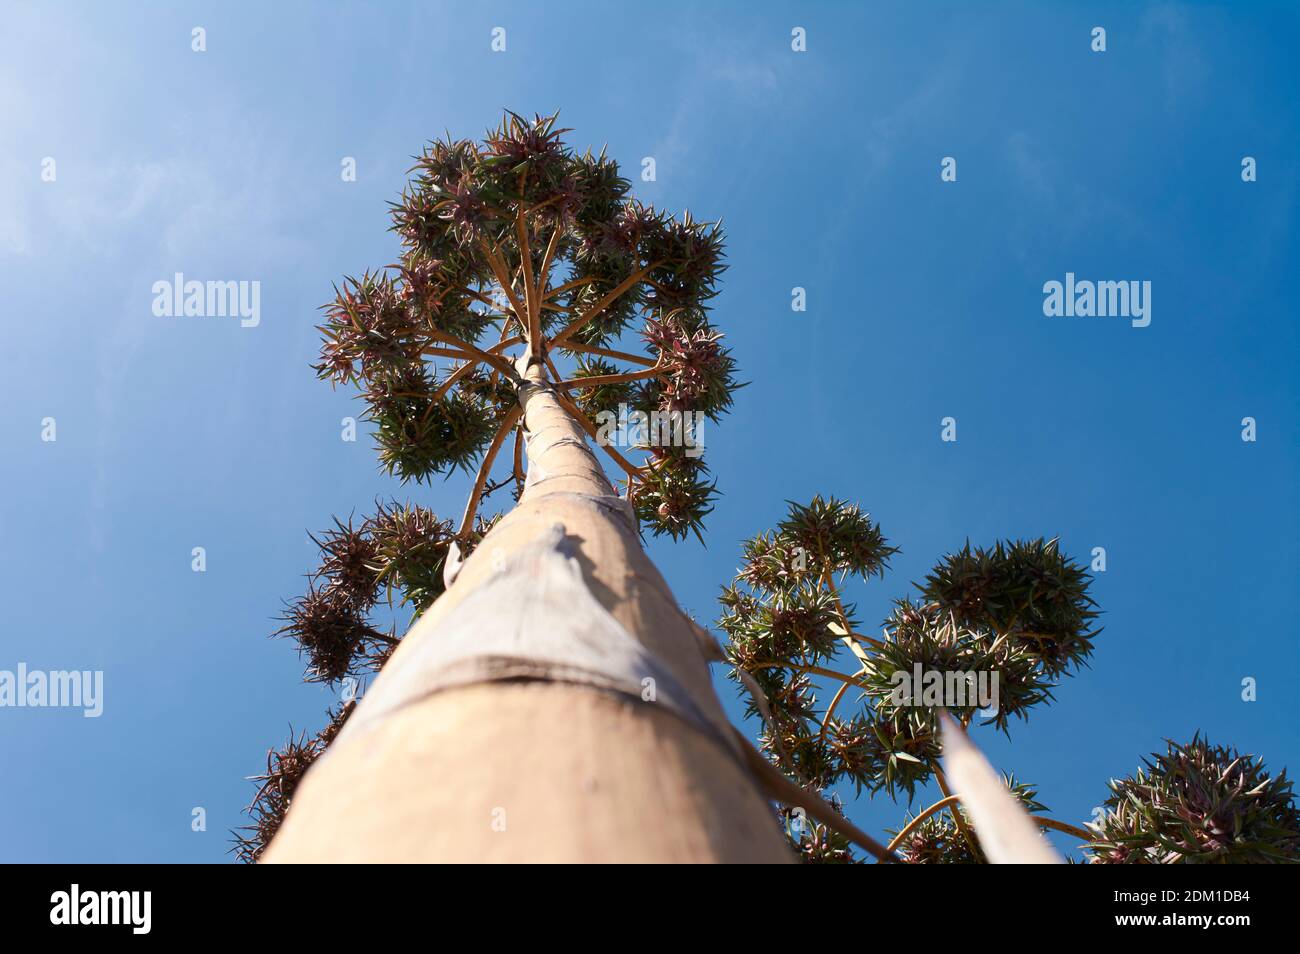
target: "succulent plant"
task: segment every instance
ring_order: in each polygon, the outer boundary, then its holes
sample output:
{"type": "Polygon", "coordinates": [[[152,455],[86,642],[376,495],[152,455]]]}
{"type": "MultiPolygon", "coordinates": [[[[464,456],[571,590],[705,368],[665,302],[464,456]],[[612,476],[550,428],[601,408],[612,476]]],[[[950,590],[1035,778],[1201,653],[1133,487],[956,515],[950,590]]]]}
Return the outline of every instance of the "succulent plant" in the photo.
{"type": "MultiPolygon", "coordinates": [[[[906,817],[902,829],[890,832],[894,837],[895,847],[904,862],[916,864],[985,864],[987,860],[979,846],[978,834],[964,809],[958,807],[955,812],[937,812],[906,817]],[[964,825],[960,828],[956,821],[959,815],[964,825]]],[[[1012,776],[1004,776],[1003,783],[1027,812],[1041,812],[1047,810],[1037,799],[1037,791],[1012,776]]]]}
{"type": "MultiPolygon", "coordinates": [[[[384,632],[371,624],[370,613],[383,596],[391,606],[395,590],[400,596],[400,604],[412,606],[417,616],[444,591],[443,570],[454,536],[451,523],[416,505],[378,503],[376,513],[356,526],[335,519],[335,528],[312,538],[322,555],[319,568],[310,575],[308,592],[289,606],[281,618],[284,624],[275,635],[293,639],[308,662],[307,680],[334,684],[346,677],[377,671],[400,639],[393,631],[384,632]]],[[[486,528],[480,526],[468,547],[483,535],[486,528]]]]}
{"type": "MultiPolygon", "coordinates": [[[[703,416],[716,421],[732,404],[735,364],[707,315],[725,259],[721,228],[685,214],[677,220],[635,200],[612,158],[574,151],[565,144],[555,116],[525,119],[509,112],[480,142],[451,139],[432,142],[416,160],[411,181],[392,209],[393,228],[402,239],[403,255],[390,269],[344,280],[325,310],[317,375],[336,384],[357,385],[367,405],[382,465],[400,479],[420,481],[493,464],[488,451],[504,430],[520,430],[511,349],[524,344],[548,367],[552,381],[587,419],[625,405],[647,413],[703,416]],[[613,347],[638,325],[645,356],[613,347]],[[447,359],[439,370],[429,359],[447,359]]],[[[639,467],[608,446],[645,530],[678,538],[699,531],[715,492],[696,445],[689,457],[678,447],[650,447],[650,459],[639,467]]]]}
{"type": "Polygon", "coordinates": [[[1133,775],[1111,782],[1103,818],[1091,826],[1095,833],[1088,847],[1094,863],[1300,863],[1300,813],[1285,771],[1270,777],[1261,759],[1227,747],[1213,745],[1198,733],[1186,745],[1168,741],[1165,753],[1153,753],[1133,775]]]}
{"type": "MultiPolygon", "coordinates": [[[[709,317],[726,251],[721,227],[684,214],[676,219],[636,200],[612,158],[567,147],[555,117],[507,115],[479,141],[447,137],[424,148],[390,217],[403,247],[397,263],[341,281],[323,312],[317,377],[358,391],[371,424],[380,466],[399,480],[423,483],[461,471],[474,473],[473,490],[459,524],[412,504],[381,504],[370,518],[343,522],[314,538],[322,558],[305,594],[287,608],[279,634],[293,639],[307,663],[306,679],[331,684],[379,671],[402,637],[376,619],[382,604],[424,613],[444,591],[448,573],[488,533],[494,519],[480,514],[482,501],[504,486],[524,494],[525,397],[539,381],[623,473],[623,489],[644,533],[698,537],[719,493],[702,455],[703,421],[716,422],[732,407],[737,364],[709,317]],[[621,453],[597,420],[626,411],[649,422],[621,453]],[[514,436],[513,465],[493,481],[498,452],[514,436]]],[[[1100,631],[1088,571],[1062,554],[1055,539],[1000,541],[947,554],[892,610],[876,635],[866,634],[843,590],[850,580],[882,577],[895,553],[876,522],[854,503],[817,496],[743,544],[743,564],[720,598],[731,676],[745,691],[749,714],[762,718],[757,766],[830,807],[811,822],[785,802],[778,811],[791,845],[805,863],[852,863],[854,842],[888,860],[922,863],[983,863],[978,830],[949,790],[941,768],[943,714],[1008,733],[1088,663],[1100,631]],[[932,780],[945,796],[905,819],[890,853],[852,831],[833,788],[851,782],[856,792],[908,798],[932,780]],[[996,706],[963,692],[996,674],[996,706]],[[913,683],[916,674],[940,676],[941,702],[913,683]]],[[[1035,816],[1038,823],[1079,837],[1096,863],[1300,861],[1300,819],[1285,771],[1272,778],[1258,759],[1204,742],[1199,735],[1150,759],[1131,777],[1112,783],[1105,816],[1089,830],[1035,816]]],[[[235,854],[255,862],[275,834],[305,772],[336,736],[354,706],[349,701],[317,736],[295,735],[271,753],[235,854]]],[[[1008,778],[1005,783],[1024,812],[1045,812],[1031,788],[1008,778]]]]}
{"type": "MultiPolygon", "coordinates": [[[[630,196],[630,185],[609,155],[570,149],[555,115],[528,119],[509,111],[480,141],[450,137],[431,142],[415,160],[408,183],[391,207],[392,228],[402,243],[397,262],[341,281],[324,307],[316,375],[335,386],[354,387],[365,405],[381,468],[404,482],[424,483],[462,471],[475,475],[465,512],[456,524],[415,505],[387,505],[359,523],[343,522],[316,538],[322,557],[305,594],[287,607],[278,634],[292,639],[307,662],[306,679],[331,684],[378,671],[403,637],[375,619],[380,602],[399,600],[420,615],[443,593],[449,562],[454,570],[490,528],[494,518],[479,514],[483,501],[504,486],[525,493],[526,396],[543,388],[589,434],[623,474],[622,487],[644,533],[697,537],[718,493],[702,456],[702,420],[716,421],[731,407],[736,365],[708,314],[725,264],[721,225],[662,213],[630,196]],[[592,419],[627,412],[645,416],[653,433],[619,451],[592,419]],[[503,476],[492,479],[499,452],[512,435],[515,453],[503,476]]],[[[291,740],[269,767],[255,815],[271,818],[267,793],[285,788],[298,767],[329,740],[291,740]]],[[[239,854],[248,861],[258,854],[240,841],[239,854]]]]}
{"type": "Polygon", "coordinates": [[[1050,675],[1058,675],[1068,668],[1081,666],[1090,654],[1098,631],[1090,627],[1097,615],[1087,591],[1090,580],[1086,569],[1061,555],[1057,541],[1040,539],[1029,541],[998,542],[991,547],[972,549],[968,542],[962,550],[943,559],[931,572],[921,588],[922,596],[970,627],[981,627],[999,635],[1036,656],[1050,675]]]}
{"type": "Polygon", "coordinates": [[[780,724],[781,743],[793,751],[807,735],[830,747],[824,778],[851,781],[859,790],[913,793],[931,777],[939,754],[937,714],[944,707],[968,723],[977,718],[1007,732],[1012,715],[1023,719],[1032,707],[1052,699],[1053,678],[1061,673],[1055,650],[1044,660],[1042,641],[1026,634],[1017,617],[1056,635],[1058,644],[1078,647],[1093,634],[1085,625],[1093,616],[1086,575],[1059,555],[1055,542],[1002,544],[973,552],[970,547],[941,561],[920,591],[925,602],[898,601],[879,638],[859,634],[853,607],[842,599],[841,585],[851,575],[866,581],[882,575],[896,549],[888,543],[877,524],[855,504],[816,497],[806,505],[790,502],[787,516],[774,530],[761,533],[743,543],[743,563],[733,584],[723,591],[720,626],[729,635],[728,658],[756,678],[780,724]],[[943,674],[947,686],[958,686],[968,701],[936,705],[897,691],[918,670],[943,674]],[[837,701],[849,690],[858,694],[859,710],[847,719],[833,703],[821,717],[812,712],[815,688],[810,675],[838,682],[837,701]],[[776,673],[783,669],[807,682],[798,712],[785,708],[789,686],[776,673]],[[997,708],[985,713],[975,690],[997,675],[997,708]],[[855,667],[850,673],[827,667],[846,654],[855,667]]]}
{"type": "MultiPolygon", "coordinates": [[[[905,819],[890,847],[904,863],[986,863],[976,829],[941,775],[941,711],[965,725],[985,724],[1008,734],[1011,721],[1052,700],[1059,681],[1087,663],[1098,629],[1088,573],[1061,553],[1056,540],[997,542],[983,549],[967,545],[937,562],[913,598],[897,599],[877,638],[861,634],[841,588],[850,575],[869,580],[882,574],[894,552],[875,523],[856,506],[819,496],[806,505],[791,503],[786,520],[742,543],[742,564],[733,582],[722,589],[719,627],[730,637],[723,650],[748,701],[747,715],[763,718],[759,746],[773,764],[810,793],[829,793],[836,783],[852,782],[856,790],[912,799],[920,786],[936,779],[945,797],[905,819]],[[943,674],[941,701],[912,686],[916,672],[943,674]],[[997,706],[985,708],[974,688],[996,673],[997,706]],[[828,705],[818,701],[822,683],[834,690],[828,705]],[[836,665],[847,656],[851,669],[836,665]]],[[[1011,777],[1003,780],[1017,803],[1043,828],[1054,828],[1082,841],[1093,862],[1108,863],[1300,862],[1300,816],[1285,772],[1271,778],[1258,759],[1209,744],[1198,735],[1187,745],[1171,743],[1133,776],[1113,783],[1105,817],[1087,829],[1044,817],[1035,790],[1011,777]]],[[[796,838],[789,825],[791,807],[779,809],[793,844],[808,864],[855,861],[851,840],[833,824],[800,825],[796,838]]]]}
{"type": "Polygon", "coordinates": [[[250,779],[259,784],[257,793],[246,811],[253,823],[237,831],[233,851],[238,860],[247,863],[257,862],[282,824],[296,789],[310,767],[338,734],[355,708],[355,703],[350,701],[329,712],[327,725],[311,739],[303,733],[296,735],[290,729],[290,737],[283,748],[268,752],[266,772],[250,779]]]}

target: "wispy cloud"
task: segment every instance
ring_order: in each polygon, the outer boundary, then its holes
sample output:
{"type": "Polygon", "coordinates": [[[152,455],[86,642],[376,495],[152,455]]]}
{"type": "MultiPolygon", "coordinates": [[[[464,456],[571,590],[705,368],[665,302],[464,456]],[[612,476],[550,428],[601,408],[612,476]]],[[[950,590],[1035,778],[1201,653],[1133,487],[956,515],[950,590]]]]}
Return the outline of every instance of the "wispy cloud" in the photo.
{"type": "Polygon", "coordinates": [[[1142,38],[1154,41],[1160,48],[1160,70],[1167,108],[1175,109],[1197,94],[1204,86],[1208,72],[1200,46],[1184,11],[1174,4],[1162,3],[1146,11],[1141,22],[1142,38]]]}

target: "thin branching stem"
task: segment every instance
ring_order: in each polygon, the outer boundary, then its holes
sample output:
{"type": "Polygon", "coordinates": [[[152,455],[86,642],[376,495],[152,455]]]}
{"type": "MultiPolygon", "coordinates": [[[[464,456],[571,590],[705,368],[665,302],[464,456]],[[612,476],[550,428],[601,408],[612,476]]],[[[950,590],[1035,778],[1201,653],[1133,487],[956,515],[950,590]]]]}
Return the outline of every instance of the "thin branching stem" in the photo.
{"type": "Polygon", "coordinates": [[[545,306],[548,296],[546,286],[549,280],[549,273],[563,230],[560,225],[556,224],[543,256],[536,283],[536,297],[539,305],[545,306]]]}
{"type": "Polygon", "coordinates": [[[543,356],[544,362],[551,379],[553,382],[557,382],[561,379],[561,374],[548,353],[543,356]]]}
{"type": "Polygon", "coordinates": [[[1040,826],[1071,835],[1084,841],[1092,842],[1094,835],[1080,827],[1064,822],[1040,816],[1030,816],[1040,826]]]}
{"type": "Polygon", "coordinates": [[[441,401],[455,384],[458,381],[471,372],[479,363],[476,359],[471,359],[452,372],[433,394],[430,400],[430,406],[425,416],[427,420],[437,402],[441,401]]]}
{"type": "Polygon", "coordinates": [[[583,344],[568,342],[563,346],[564,350],[577,353],[587,353],[648,367],[654,367],[658,362],[642,355],[583,344]]]}
{"type": "Polygon", "coordinates": [[[898,847],[915,828],[928,817],[947,807],[955,805],[960,801],[959,796],[951,795],[943,798],[926,808],[910,821],[905,826],[891,841],[886,848],[890,851],[895,851],[898,847]]]}
{"type": "Polygon", "coordinates": [[[836,680],[842,683],[864,689],[869,688],[862,683],[858,682],[855,677],[849,676],[837,671],[817,666],[777,660],[756,660],[753,664],[753,669],[786,668],[812,675],[816,675],[836,680]]]}
{"type": "Polygon", "coordinates": [[[831,719],[838,704],[850,685],[848,682],[843,682],[838,688],[829,705],[822,719],[819,734],[819,739],[824,740],[826,736],[831,719]]]}
{"type": "Polygon", "coordinates": [[[659,376],[666,372],[659,365],[649,369],[641,371],[567,379],[557,382],[557,386],[567,389],[593,387],[636,381],[659,376]]]}
{"type": "Polygon", "coordinates": [[[517,423],[523,412],[521,407],[516,406],[508,411],[505,418],[495,434],[476,475],[474,486],[470,497],[456,538],[463,542],[467,542],[487,480],[495,458],[508,433],[517,423]]]}
{"type": "Polygon", "coordinates": [[[661,261],[647,266],[632,274],[599,300],[590,308],[579,316],[551,340],[551,347],[559,347],[571,336],[600,314],[620,297],[642,280],[651,270],[662,265],[661,261]]]}
{"type": "MultiPolygon", "coordinates": [[[[960,810],[953,804],[949,804],[949,811],[957,827],[961,833],[974,859],[981,856],[974,838],[960,810]]],[[[952,797],[953,795],[943,771],[937,763],[931,763],[931,768],[938,786],[945,797],[952,797]]]]}
{"type": "Polygon", "coordinates": [[[585,277],[577,279],[573,279],[547,291],[544,296],[544,300],[550,300],[568,291],[595,283],[595,277],[585,277]]]}
{"type": "Polygon", "coordinates": [[[784,804],[802,807],[813,818],[862,847],[882,862],[897,863],[901,860],[892,852],[840,814],[824,799],[788,778],[755,749],[743,735],[736,730],[744,754],[751,767],[756,771],[775,800],[784,804]]]}
{"type": "Polygon", "coordinates": [[[435,346],[428,346],[421,350],[421,354],[436,356],[458,358],[464,360],[472,360],[472,356],[465,352],[454,349],[435,346]]]}
{"type": "Polygon", "coordinates": [[[531,250],[525,218],[525,207],[520,202],[516,218],[516,229],[520,252],[522,275],[522,282],[525,292],[530,350],[533,355],[540,355],[542,345],[540,325],[540,310],[538,306],[538,291],[533,281],[531,250]]]}
{"type": "MultiPolygon", "coordinates": [[[[528,328],[526,308],[518,299],[514,291],[504,259],[496,248],[489,246],[485,240],[480,240],[480,247],[501,288],[515,313],[516,320],[520,322],[524,329],[528,328]]],[[[527,248],[521,249],[521,254],[528,255],[527,248]]]]}
{"type": "MultiPolygon", "coordinates": [[[[463,352],[459,357],[466,358],[472,356],[497,368],[512,381],[519,381],[518,375],[514,368],[503,358],[499,355],[483,351],[474,345],[441,331],[435,330],[429,330],[431,337],[463,352]]],[[[422,353],[431,353],[433,348],[425,348],[422,353]]]]}

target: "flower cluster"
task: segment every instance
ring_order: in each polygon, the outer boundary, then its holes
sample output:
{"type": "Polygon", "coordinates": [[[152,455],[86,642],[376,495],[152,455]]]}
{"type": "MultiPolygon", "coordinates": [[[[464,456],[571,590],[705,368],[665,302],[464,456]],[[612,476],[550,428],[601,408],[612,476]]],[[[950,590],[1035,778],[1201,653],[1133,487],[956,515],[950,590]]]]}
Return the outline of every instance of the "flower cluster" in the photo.
{"type": "Polygon", "coordinates": [[[245,863],[254,863],[259,860],[283,822],[294,793],[309,768],[336,737],[355,708],[355,702],[348,702],[329,712],[327,726],[313,737],[307,738],[305,733],[295,736],[292,730],[284,748],[268,752],[266,773],[250,778],[260,784],[257,793],[246,811],[253,823],[237,831],[232,851],[238,860],[245,863]]]}
{"type": "MultiPolygon", "coordinates": [[[[734,669],[750,675],[765,697],[772,721],[763,730],[762,747],[800,783],[820,791],[845,778],[860,784],[872,782],[879,745],[872,727],[861,720],[818,719],[815,675],[821,675],[854,625],[853,608],[843,603],[833,581],[852,574],[865,579],[882,574],[896,549],[888,544],[876,523],[856,506],[833,498],[816,498],[807,506],[791,503],[787,516],[775,530],[755,536],[744,544],[744,562],[733,584],[723,589],[720,626],[730,637],[726,650],[734,669]]],[[[759,712],[756,700],[750,700],[751,715],[759,712]]]]}
{"type": "Polygon", "coordinates": [[[401,596],[401,603],[421,613],[443,592],[443,568],[453,536],[451,524],[421,506],[379,505],[376,513],[356,526],[336,520],[334,529],[312,538],[320,549],[320,567],[310,576],[308,592],[290,605],[283,616],[284,626],[275,634],[292,638],[308,661],[307,680],[334,684],[347,676],[377,671],[400,639],[395,633],[379,631],[368,617],[383,596],[391,603],[395,589],[401,596]]]}
{"type": "MultiPolygon", "coordinates": [[[[904,862],[916,864],[981,864],[988,863],[978,843],[978,834],[964,809],[959,807],[954,810],[960,814],[963,824],[958,827],[955,813],[946,811],[933,813],[915,821],[918,816],[907,815],[902,828],[890,833],[896,837],[902,835],[895,849],[904,862]]],[[[1011,776],[1003,776],[1003,782],[1028,813],[1041,812],[1048,810],[1037,799],[1037,793],[1035,789],[1011,776]]]]}
{"type": "MultiPolygon", "coordinates": [[[[395,595],[418,616],[444,592],[444,568],[454,536],[451,524],[419,505],[378,502],[375,513],[356,524],[335,519],[333,528],[311,538],[319,550],[319,567],[309,575],[308,592],[290,604],[282,617],[284,624],[275,635],[292,638],[307,661],[306,681],[336,684],[348,677],[377,672],[401,640],[394,631],[382,632],[370,620],[380,601],[392,606],[395,595]]],[[[254,824],[236,833],[234,852],[241,861],[256,862],[277,831],[296,786],[308,767],[330,744],[355,706],[349,701],[331,715],[327,727],[314,737],[291,735],[284,748],[269,753],[266,773],[253,779],[261,784],[248,812],[254,824]]],[[[467,546],[471,547],[485,536],[489,526],[479,523],[467,546]]]]}
{"type": "Polygon", "coordinates": [[[1003,636],[1033,654],[1053,677],[1083,664],[1092,651],[1092,641],[1099,631],[1091,627],[1097,613],[1087,591],[1090,579],[1086,569],[1061,555],[1056,539],[998,543],[989,548],[972,549],[969,543],[959,552],[945,557],[931,572],[922,587],[923,597],[950,613],[964,625],[985,629],[1003,636]]]}
{"type": "Polygon", "coordinates": [[[1134,775],[1110,782],[1110,795],[1104,805],[1107,813],[1092,826],[1095,836],[1088,846],[1094,863],[1300,863],[1300,813],[1285,771],[1270,777],[1261,760],[1228,747],[1215,746],[1197,733],[1187,745],[1168,742],[1165,754],[1154,753],[1134,775]]]}
{"type": "MultiPolygon", "coordinates": [[[[486,452],[503,426],[518,397],[511,348],[530,347],[587,418],[623,404],[636,411],[699,414],[715,421],[730,408],[736,388],[735,362],[707,317],[724,265],[724,237],[718,224],[664,214],[630,196],[630,184],[607,154],[576,153],[565,144],[555,116],[526,119],[509,112],[481,141],[448,138],[430,143],[416,160],[408,185],[392,208],[392,223],[403,244],[400,259],[387,270],[344,281],[325,310],[317,375],[336,384],[359,387],[383,467],[403,480],[423,481],[491,462],[486,452]],[[616,350],[622,336],[639,324],[647,356],[616,350]],[[625,371],[617,362],[627,360],[648,371],[625,371]],[[570,363],[567,377],[554,361],[570,363]],[[437,370],[430,359],[446,359],[437,370]]],[[[697,531],[715,492],[697,452],[688,458],[680,446],[655,447],[650,462],[629,473],[629,496],[649,532],[679,537],[697,531]]]]}
{"type": "MultiPolygon", "coordinates": [[[[880,576],[894,550],[866,514],[851,504],[818,497],[805,507],[794,503],[778,527],[744,542],[742,567],[722,593],[720,627],[731,637],[725,650],[736,681],[763,694],[749,699],[748,716],[763,716],[759,747],[796,782],[813,793],[850,780],[857,790],[913,798],[917,788],[936,776],[946,798],[905,818],[890,847],[904,863],[986,863],[978,832],[960,803],[950,798],[940,767],[942,710],[967,726],[980,721],[1007,733],[1010,721],[1051,700],[1056,683],[1085,664],[1098,631],[1088,572],[1061,554],[1056,540],[1001,542],[980,550],[968,545],[940,560],[918,587],[918,598],[897,600],[878,639],[857,633],[853,610],[839,594],[845,578],[880,576]],[[996,673],[998,691],[995,707],[973,690],[996,673]],[[942,673],[942,680],[918,690],[915,676],[942,673]],[[834,666],[846,649],[854,668],[846,672],[834,666]],[[824,682],[836,690],[827,705],[817,697],[824,682]]],[[[1153,755],[1135,775],[1112,783],[1104,817],[1085,828],[1046,818],[1033,788],[1006,776],[1003,783],[1037,824],[1078,837],[1094,863],[1300,862],[1300,815],[1285,771],[1272,777],[1257,758],[1212,745],[1197,734],[1189,744],[1168,743],[1167,753],[1153,755]]],[[[845,835],[823,825],[791,827],[796,809],[780,809],[785,832],[804,862],[840,863],[856,861],[845,835]]]]}
{"type": "Polygon", "coordinates": [[[728,350],[721,345],[723,335],[707,325],[693,328],[688,327],[682,319],[683,313],[679,311],[648,321],[642,335],[666,370],[665,375],[656,381],[645,402],[664,410],[695,410],[716,421],[733,403],[733,392],[741,386],[734,378],[735,362],[728,350]]]}

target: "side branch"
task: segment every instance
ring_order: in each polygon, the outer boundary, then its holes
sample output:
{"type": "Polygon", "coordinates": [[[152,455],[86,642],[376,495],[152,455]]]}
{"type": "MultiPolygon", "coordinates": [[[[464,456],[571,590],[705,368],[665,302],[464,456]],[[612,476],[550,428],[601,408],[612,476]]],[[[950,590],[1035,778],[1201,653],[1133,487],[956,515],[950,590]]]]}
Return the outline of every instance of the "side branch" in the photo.
{"type": "MultiPolygon", "coordinates": [[[[428,333],[435,339],[462,351],[458,356],[463,358],[472,357],[489,364],[506,375],[509,380],[518,382],[519,378],[514,368],[500,355],[483,351],[476,346],[446,333],[431,329],[428,333]]],[[[440,351],[433,347],[422,349],[422,353],[429,353],[436,354],[440,351]]]]}
{"type": "Polygon", "coordinates": [[[543,301],[548,301],[568,291],[594,283],[595,279],[590,277],[571,280],[545,292],[543,296],[543,301]]]}
{"type": "Polygon", "coordinates": [[[557,386],[567,389],[586,387],[591,387],[635,381],[658,376],[664,373],[664,369],[657,365],[649,369],[637,372],[632,372],[568,379],[557,382],[557,386]]]}
{"type": "Polygon", "coordinates": [[[546,289],[552,263],[557,250],[562,231],[561,227],[557,224],[554,228],[543,257],[536,283],[536,299],[540,306],[544,306],[549,296],[546,289]]]}
{"type": "Polygon", "coordinates": [[[480,363],[475,359],[471,359],[453,371],[432,395],[430,406],[425,416],[429,416],[437,402],[441,401],[455,384],[473,370],[480,363]]]}
{"type": "MultiPolygon", "coordinates": [[[[979,858],[980,854],[974,837],[961,812],[954,804],[949,804],[949,811],[956,826],[962,835],[974,858],[979,858]]],[[[930,766],[937,784],[945,798],[955,798],[949,786],[945,775],[937,763],[930,766]]]]}
{"type": "Polygon", "coordinates": [[[571,342],[566,342],[563,349],[571,352],[592,354],[636,364],[647,368],[656,366],[657,362],[642,355],[571,342]]]}
{"type": "Polygon", "coordinates": [[[1040,827],[1058,831],[1071,835],[1084,841],[1092,841],[1094,836],[1084,829],[1061,821],[1040,816],[1030,816],[1040,827]]]}
{"type": "MultiPolygon", "coordinates": [[[[528,314],[527,310],[518,299],[514,291],[505,263],[498,250],[490,247],[485,240],[480,240],[480,247],[492,271],[515,313],[516,318],[524,328],[528,328],[528,314]]],[[[527,250],[526,245],[521,251],[521,255],[526,256],[527,250]]]]}
{"type": "Polygon", "coordinates": [[[824,740],[826,736],[829,726],[835,710],[851,683],[843,682],[839,686],[828,707],[826,712],[822,718],[819,733],[819,739],[824,740]]]}
{"type": "Polygon", "coordinates": [[[660,266],[664,262],[655,262],[634,273],[609,292],[587,311],[574,320],[552,339],[551,347],[559,346],[591,320],[595,318],[620,297],[639,282],[655,268],[660,266]]]}
{"type": "Polygon", "coordinates": [[[515,345],[525,342],[526,338],[523,336],[514,336],[501,340],[487,351],[491,354],[501,355],[507,349],[515,345]]]}
{"type": "MultiPolygon", "coordinates": [[[[434,404],[444,398],[454,384],[468,374],[480,363],[479,359],[465,353],[448,349],[426,348],[421,352],[427,354],[436,354],[457,357],[464,359],[466,363],[455,369],[437,389],[432,396],[432,402],[426,416],[432,412],[434,404]]],[[[486,352],[487,355],[499,355],[507,348],[524,341],[524,337],[516,336],[501,341],[486,352]]]]}
{"type": "Polygon", "coordinates": [[[791,661],[765,660],[761,659],[755,661],[753,665],[758,669],[785,668],[808,674],[836,680],[846,685],[850,685],[865,689],[870,688],[852,676],[822,667],[795,663],[791,661]]]}
{"type": "Polygon", "coordinates": [[[421,349],[421,354],[462,359],[463,360],[473,360],[471,355],[465,352],[456,349],[432,346],[421,349]]]}
{"type": "Polygon", "coordinates": [[[520,254],[523,283],[526,301],[528,329],[528,335],[531,353],[535,355],[541,354],[541,337],[537,289],[533,281],[531,254],[523,205],[520,203],[516,218],[516,229],[520,254]]]}
{"type": "Polygon", "coordinates": [[[736,734],[741,743],[741,747],[747,761],[774,799],[785,804],[801,807],[813,818],[864,848],[881,862],[897,863],[901,860],[891,851],[839,814],[823,799],[790,780],[757,751],[737,729],[736,734]]]}
{"type": "MultiPolygon", "coordinates": [[[[887,846],[887,851],[894,852],[921,822],[945,808],[951,808],[955,813],[961,796],[952,795],[943,798],[928,807],[905,825],[887,846]]],[[[1089,842],[1092,837],[1087,831],[1067,823],[1040,816],[1030,816],[1040,827],[1059,831],[1089,842]]]]}
{"type": "Polygon", "coordinates": [[[941,799],[924,810],[909,822],[905,826],[891,841],[887,847],[888,851],[893,852],[919,824],[932,815],[950,806],[956,806],[959,801],[959,796],[951,795],[941,799]]]}
{"type": "Polygon", "coordinates": [[[508,413],[494,436],[477,473],[473,488],[456,538],[462,542],[467,541],[486,483],[495,459],[507,435],[517,423],[523,412],[521,407],[514,407],[508,413]]]}

